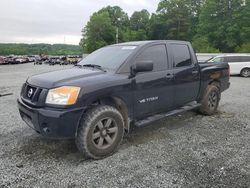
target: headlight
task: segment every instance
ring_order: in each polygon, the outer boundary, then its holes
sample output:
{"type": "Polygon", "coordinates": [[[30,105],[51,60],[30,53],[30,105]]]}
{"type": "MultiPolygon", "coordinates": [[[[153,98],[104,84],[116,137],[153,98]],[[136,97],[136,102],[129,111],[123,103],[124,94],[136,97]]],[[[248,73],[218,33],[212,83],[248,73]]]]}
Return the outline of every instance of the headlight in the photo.
{"type": "Polygon", "coordinates": [[[80,90],[80,88],[78,87],[65,86],[61,87],[49,90],[46,100],[47,105],[48,104],[65,105],[72,105],[76,103],[80,90]]]}

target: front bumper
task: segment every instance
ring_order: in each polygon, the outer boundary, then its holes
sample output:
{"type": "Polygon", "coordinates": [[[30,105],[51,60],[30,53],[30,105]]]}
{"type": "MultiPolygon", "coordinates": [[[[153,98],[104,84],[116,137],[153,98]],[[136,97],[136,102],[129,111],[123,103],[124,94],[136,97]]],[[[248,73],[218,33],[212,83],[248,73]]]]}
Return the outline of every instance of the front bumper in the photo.
{"type": "Polygon", "coordinates": [[[46,137],[53,138],[75,138],[76,131],[80,121],[80,119],[83,114],[85,108],[69,109],[62,109],[40,108],[33,108],[23,103],[21,99],[18,99],[17,102],[18,102],[18,106],[21,117],[26,123],[26,124],[40,134],[46,137]]]}

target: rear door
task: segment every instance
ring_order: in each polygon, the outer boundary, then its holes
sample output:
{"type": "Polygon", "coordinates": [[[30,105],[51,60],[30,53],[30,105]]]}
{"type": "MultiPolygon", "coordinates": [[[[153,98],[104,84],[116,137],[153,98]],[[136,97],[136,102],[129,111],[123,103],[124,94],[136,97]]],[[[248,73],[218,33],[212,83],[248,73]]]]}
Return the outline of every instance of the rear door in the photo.
{"type": "Polygon", "coordinates": [[[150,115],[169,110],[173,105],[173,85],[172,87],[173,82],[172,77],[173,79],[173,72],[169,68],[165,42],[161,44],[153,45],[145,48],[141,51],[135,59],[134,63],[139,62],[153,62],[154,66],[154,70],[152,72],[138,73],[134,80],[135,89],[134,87],[134,111],[136,119],[140,119],[150,115]]]}
{"type": "Polygon", "coordinates": [[[200,84],[200,72],[198,64],[196,59],[194,59],[195,57],[191,55],[191,51],[193,55],[194,54],[193,50],[187,44],[171,43],[170,46],[172,57],[173,64],[174,80],[174,103],[176,107],[185,105],[185,104],[196,100],[199,92],[200,84]]]}

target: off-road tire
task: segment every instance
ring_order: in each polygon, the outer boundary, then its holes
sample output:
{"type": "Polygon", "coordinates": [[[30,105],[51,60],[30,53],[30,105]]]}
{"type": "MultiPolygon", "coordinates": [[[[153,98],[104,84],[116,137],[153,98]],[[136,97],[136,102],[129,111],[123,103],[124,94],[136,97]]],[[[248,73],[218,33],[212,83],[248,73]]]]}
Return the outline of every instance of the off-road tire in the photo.
{"type": "Polygon", "coordinates": [[[113,154],[117,149],[121,142],[123,138],[124,132],[124,121],[122,116],[119,111],[115,108],[111,106],[101,106],[95,107],[87,112],[82,118],[80,123],[78,129],[76,136],[76,145],[79,151],[83,154],[85,158],[100,159],[104,158],[113,154]],[[101,131],[101,128],[98,132],[100,123],[104,125],[104,129],[109,120],[113,122],[110,123],[111,128],[109,130],[114,129],[114,126],[116,131],[112,137],[112,132],[110,134],[108,130],[104,133],[109,134],[109,141],[111,137],[114,142],[108,142],[105,137],[102,133],[106,130],[101,131]],[[94,140],[96,133],[102,135],[97,140],[94,140]],[[99,146],[100,139],[103,139],[103,147],[99,146]],[[104,146],[106,141],[106,144],[109,146],[104,146]],[[113,143],[112,144],[109,145],[109,143],[113,143]],[[105,123],[106,120],[106,125],[105,123]]]}
{"type": "Polygon", "coordinates": [[[246,68],[242,69],[240,74],[241,76],[246,78],[249,77],[250,77],[250,68],[246,68]]]}
{"type": "Polygon", "coordinates": [[[199,112],[205,115],[209,115],[209,116],[214,114],[217,110],[219,103],[221,94],[219,88],[217,86],[213,85],[208,85],[208,86],[201,101],[201,107],[199,108],[199,112]]]}

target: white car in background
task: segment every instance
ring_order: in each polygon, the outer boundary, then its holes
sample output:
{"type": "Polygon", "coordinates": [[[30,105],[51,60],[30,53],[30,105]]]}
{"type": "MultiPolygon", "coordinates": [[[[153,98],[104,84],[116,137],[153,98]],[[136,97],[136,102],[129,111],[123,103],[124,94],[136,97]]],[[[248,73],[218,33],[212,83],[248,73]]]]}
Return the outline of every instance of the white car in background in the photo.
{"type": "Polygon", "coordinates": [[[220,55],[213,58],[208,61],[209,62],[226,62],[229,64],[230,68],[230,74],[233,75],[240,75],[244,77],[250,77],[250,55],[239,55],[233,54],[235,55],[220,55]]]}

